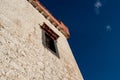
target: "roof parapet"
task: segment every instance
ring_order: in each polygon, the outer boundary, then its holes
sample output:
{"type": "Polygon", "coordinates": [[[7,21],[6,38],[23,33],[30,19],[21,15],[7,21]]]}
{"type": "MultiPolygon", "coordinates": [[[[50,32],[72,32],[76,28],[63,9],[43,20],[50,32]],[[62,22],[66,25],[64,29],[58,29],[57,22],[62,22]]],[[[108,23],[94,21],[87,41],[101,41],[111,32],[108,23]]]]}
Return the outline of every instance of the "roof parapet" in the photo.
{"type": "Polygon", "coordinates": [[[44,15],[44,17],[48,19],[57,29],[63,33],[66,38],[69,38],[70,36],[69,30],[68,29],[64,24],[62,21],[59,21],[54,17],[52,15],[41,3],[37,0],[28,0],[40,13],[44,15]]]}

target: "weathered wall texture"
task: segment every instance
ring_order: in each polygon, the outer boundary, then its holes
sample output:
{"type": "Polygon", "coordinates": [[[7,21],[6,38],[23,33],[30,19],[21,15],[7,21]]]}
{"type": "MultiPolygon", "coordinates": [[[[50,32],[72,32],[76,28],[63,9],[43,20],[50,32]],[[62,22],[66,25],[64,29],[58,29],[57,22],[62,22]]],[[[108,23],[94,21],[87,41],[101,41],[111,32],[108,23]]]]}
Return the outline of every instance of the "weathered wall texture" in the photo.
{"type": "Polygon", "coordinates": [[[0,0],[0,80],[83,80],[75,61],[73,56],[66,39],[63,34],[59,31],[42,15],[28,2],[25,0],[0,0]],[[44,22],[60,36],[57,41],[57,45],[60,57],[61,58],[59,58],[54,55],[47,49],[43,46],[42,41],[42,31],[40,27],[43,23],[44,22]]]}

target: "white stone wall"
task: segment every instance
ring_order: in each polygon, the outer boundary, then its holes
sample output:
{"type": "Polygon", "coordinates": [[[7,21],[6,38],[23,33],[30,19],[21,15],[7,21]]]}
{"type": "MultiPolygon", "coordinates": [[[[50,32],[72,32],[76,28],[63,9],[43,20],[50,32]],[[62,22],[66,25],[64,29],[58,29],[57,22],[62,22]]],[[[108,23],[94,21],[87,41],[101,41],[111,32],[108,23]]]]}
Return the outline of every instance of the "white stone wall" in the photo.
{"type": "Polygon", "coordinates": [[[83,80],[82,76],[78,68],[66,39],[64,35],[59,31],[42,15],[26,0],[0,0],[0,80],[83,80]],[[44,22],[53,30],[60,36],[57,41],[57,45],[60,57],[61,58],[56,57],[53,53],[44,47],[42,43],[42,31],[40,27],[43,23],[44,22]]]}

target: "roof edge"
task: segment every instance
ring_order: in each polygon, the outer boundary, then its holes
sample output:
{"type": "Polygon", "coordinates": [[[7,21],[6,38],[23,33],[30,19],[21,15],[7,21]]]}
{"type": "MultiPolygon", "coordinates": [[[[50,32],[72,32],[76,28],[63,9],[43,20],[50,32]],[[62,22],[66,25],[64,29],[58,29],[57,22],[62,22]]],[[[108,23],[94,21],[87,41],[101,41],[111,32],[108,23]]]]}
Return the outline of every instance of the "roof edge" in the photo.
{"type": "Polygon", "coordinates": [[[54,17],[52,15],[39,1],[40,0],[28,0],[40,13],[44,15],[44,17],[48,19],[61,33],[63,33],[64,36],[68,39],[70,36],[69,30],[65,24],[61,21],[58,20],[54,17]]]}

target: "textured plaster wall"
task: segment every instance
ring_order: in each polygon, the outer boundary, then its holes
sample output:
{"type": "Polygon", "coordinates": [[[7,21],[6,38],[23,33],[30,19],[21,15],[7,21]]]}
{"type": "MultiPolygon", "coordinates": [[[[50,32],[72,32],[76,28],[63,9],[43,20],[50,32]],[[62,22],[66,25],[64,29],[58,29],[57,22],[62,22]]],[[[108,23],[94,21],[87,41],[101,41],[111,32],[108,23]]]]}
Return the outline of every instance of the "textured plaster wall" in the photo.
{"type": "Polygon", "coordinates": [[[69,46],[66,39],[63,34],[59,31],[42,15],[34,8],[33,7],[30,3],[25,0],[0,0],[0,80],[83,80],[79,70],[73,56],[69,46]],[[50,51],[43,46],[42,41],[42,31],[40,27],[43,23],[44,22],[53,30],[60,36],[57,41],[57,45],[60,58],[59,58],[56,56],[50,51]]]}

